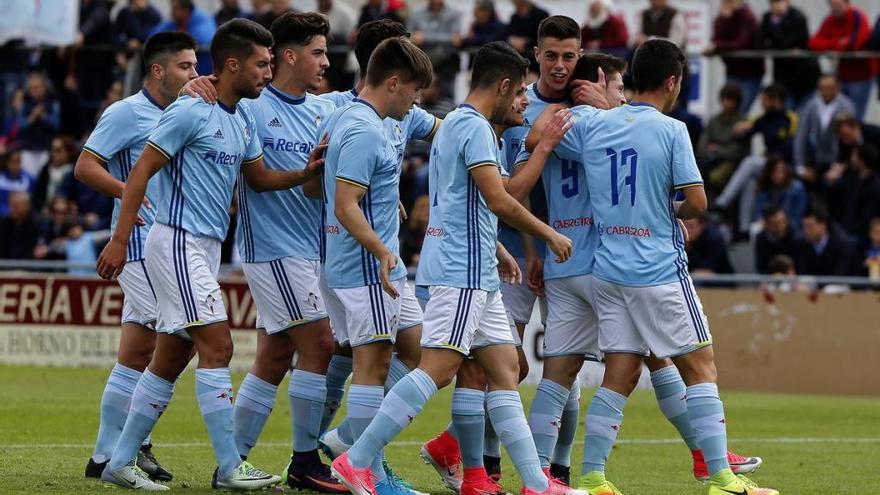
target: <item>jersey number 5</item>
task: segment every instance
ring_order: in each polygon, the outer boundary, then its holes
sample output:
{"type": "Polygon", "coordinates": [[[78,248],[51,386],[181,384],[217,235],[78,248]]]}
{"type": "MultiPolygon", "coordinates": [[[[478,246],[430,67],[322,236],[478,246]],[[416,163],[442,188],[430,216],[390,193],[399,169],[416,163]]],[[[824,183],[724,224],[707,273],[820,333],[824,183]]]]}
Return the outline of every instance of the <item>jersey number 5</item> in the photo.
{"type": "Polygon", "coordinates": [[[561,191],[564,197],[569,198],[576,196],[579,190],[579,171],[582,166],[580,162],[569,160],[561,160],[561,191]]]}
{"type": "Polygon", "coordinates": [[[618,184],[618,178],[619,168],[629,167],[629,174],[624,180],[624,186],[629,186],[630,190],[630,205],[634,206],[636,198],[636,179],[637,173],[638,153],[632,148],[623,149],[620,153],[611,148],[607,148],[606,153],[610,161],[610,174],[611,196],[612,206],[616,206],[620,203],[618,184]]]}

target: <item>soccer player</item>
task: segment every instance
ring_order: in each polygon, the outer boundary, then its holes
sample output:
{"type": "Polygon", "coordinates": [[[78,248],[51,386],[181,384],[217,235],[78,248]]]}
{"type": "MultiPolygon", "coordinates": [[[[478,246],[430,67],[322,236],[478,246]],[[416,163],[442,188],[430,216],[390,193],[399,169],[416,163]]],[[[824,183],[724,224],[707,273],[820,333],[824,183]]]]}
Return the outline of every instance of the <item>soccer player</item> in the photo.
{"type": "Polygon", "coordinates": [[[252,21],[237,18],[218,28],[210,47],[219,102],[213,106],[200,99],[180,97],[164,112],[126,182],[114,235],[98,259],[98,274],[112,280],[124,269],[128,240],[149,179],[159,171],[160,196],[157,201],[157,217],[145,243],[145,265],[157,297],[157,343],[153,358],[134,390],[129,415],[102,479],[125,488],[161,491],[169,488],[148,479],[134,464],[135,452],[171,399],[175,382],[195,348],[200,358],[196,371],[196,394],[218,463],[212,481],[213,488],[228,490],[254,490],[277,484],[281,478],[262,472],[240,458],[233,434],[232,386],[228,367],[232,352],[232,342],[220,288],[216,279],[220,260],[220,246],[228,227],[227,210],[239,175],[257,191],[284,190],[305,182],[317,173],[323,161],[313,152],[308,165],[302,170],[281,171],[265,169],[253,116],[238,102],[243,98],[256,98],[271,78],[271,33],[252,21]]]}
{"type": "MultiPolygon", "coordinates": [[[[343,310],[333,322],[339,321],[346,334],[343,339],[352,348],[354,373],[348,396],[349,427],[355,441],[375,415],[384,396],[392,349],[401,319],[403,300],[409,298],[421,314],[411,288],[406,284],[406,269],[399,256],[399,182],[401,162],[398,150],[387,137],[384,122],[387,117],[402,121],[419,97],[421,89],[431,83],[433,72],[428,56],[404,37],[386,39],[376,47],[368,64],[365,87],[356,99],[336,111],[318,133],[329,136],[323,182],[325,205],[326,260],[324,265],[327,284],[343,310]]],[[[379,455],[373,470],[379,493],[413,493],[411,489],[386,475],[379,455]]]]}
{"type": "MultiPolygon", "coordinates": [[[[75,167],[76,178],[96,190],[114,198],[113,229],[119,212],[119,200],[131,169],[143,150],[149,133],[154,129],[164,109],[174,101],[180,88],[189,80],[196,77],[196,41],[186,33],[158,33],[148,39],[143,48],[143,60],[148,74],[141,91],[112,105],[105,110],[86,143],[75,167]]],[[[146,200],[138,212],[139,218],[128,241],[126,264],[119,276],[119,283],[124,295],[121,330],[117,361],[108,378],[101,401],[101,414],[96,444],[85,470],[85,477],[100,478],[108,462],[125,423],[132,394],[141,375],[151,359],[156,341],[154,326],[156,318],[156,300],[144,264],[144,241],[156,215],[153,206],[158,198],[158,181],[150,181],[145,196],[146,200]]],[[[154,480],[170,481],[173,475],[159,465],[152,453],[148,436],[137,454],[137,465],[154,480]]]]}
{"type": "MultiPolygon", "coordinates": [[[[523,92],[527,62],[505,43],[497,42],[482,47],[476,55],[471,82],[471,91],[465,103],[447,116],[432,144],[430,170],[431,215],[417,278],[418,284],[430,286],[431,296],[426,308],[421,360],[418,368],[397,383],[387,394],[377,415],[351,449],[333,462],[330,470],[356,495],[367,495],[375,492],[370,466],[375,463],[383,447],[413,419],[438,389],[450,383],[464,358],[471,352],[484,369],[489,382],[488,407],[491,419],[523,479],[523,493],[572,493],[569,489],[550,480],[541,471],[516,389],[518,380],[516,352],[499,290],[499,279],[496,271],[497,215],[515,227],[546,240],[562,262],[570,256],[570,241],[538,220],[504,190],[499,171],[498,141],[489,121],[499,122],[508,114],[516,95],[523,92]]],[[[481,442],[484,397],[474,397],[471,407],[478,418],[467,431],[458,431],[459,439],[481,442]]]]}
{"type": "Polygon", "coordinates": [[[666,39],[646,41],[637,51],[633,59],[634,102],[606,112],[594,111],[580,117],[554,151],[560,158],[582,163],[599,240],[593,269],[595,306],[599,321],[598,345],[605,356],[606,370],[602,385],[597,391],[586,414],[586,424],[583,484],[592,495],[620,493],[605,479],[604,468],[622,421],[623,409],[645,356],[652,354],[661,359],[671,358],[686,384],[686,412],[709,471],[709,494],[777,495],[777,490],[761,488],[729,468],[724,410],[715,382],[716,374],[708,324],[688,273],[683,235],[676,218],[692,218],[705,212],[707,201],[685,125],[665,115],[679,96],[686,60],[680,49],[666,39]],[[683,194],[684,202],[673,201],[677,193],[683,194]]]}

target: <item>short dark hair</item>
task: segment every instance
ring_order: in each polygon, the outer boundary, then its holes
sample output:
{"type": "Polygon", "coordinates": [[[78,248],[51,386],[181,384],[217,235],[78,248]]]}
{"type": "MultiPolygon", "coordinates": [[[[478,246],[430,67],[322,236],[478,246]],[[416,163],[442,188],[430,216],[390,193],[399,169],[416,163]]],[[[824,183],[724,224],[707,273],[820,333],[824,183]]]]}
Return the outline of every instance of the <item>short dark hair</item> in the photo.
{"type": "Polygon", "coordinates": [[[727,99],[732,100],[736,103],[737,109],[740,105],[743,97],[741,88],[737,84],[731,83],[727,83],[720,89],[719,96],[721,100],[727,99]]]}
{"type": "Polygon", "coordinates": [[[783,85],[777,83],[773,83],[763,88],[761,92],[769,98],[777,99],[779,102],[784,102],[787,96],[787,91],[783,85]]]}
{"type": "Polygon", "coordinates": [[[796,267],[793,260],[790,256],[783,254],[777,254],[768,261],[767,269],[770,274],[786,274],[796,267]]]}
{"type": "Polygon", "coordinates": [[[272,22],[270,29],[274,42],[273,50],[276,59],[280,56],[283,50],[292,45],[305,46],[312,42],[316,36],[328,37],[330,27],[327,19],[324,15],[314,12],[302,12],[287,11],[272,22]]]}
{"type": "Polygon", "coordinates": [[[641,93],[659,89],[670,76],[682,77],[686,74],[687,60],[684,54],[679,47],[670,41],[663,39],[652,39],[645,42],[637,49],[633,58],[631,70],[635,91],[641,93]]]}
{"type": "Polygon", "coordinates": [[[171,0],[174,2],[178,3],[180,7],[181,7],[191,12],[194,10],[195,6],[193,0],[171,0]]]}
{"type": "Polygon", "coordinates": [[[821,223],[827,226],[830,225],[831,219],[829,214],[825,208],[817,205],[807,210],[807,211],[802,218],[812,218],[819,223],[821,223]]]}
{"type": "Polygon", "coordinates": [[[404,25],[391,19],[382,19],[363,24],[357,32],[354,48],[355,56],[362,75],[366,74],[367,68],[372,54],[379,44],[385,40],[391,38],[408,35],[404,25]]]}
{"type": "Polygon", "coordinates": [[[598,69],[601,68],[607,77],[617,73],[624,74],[628,63],[624,60],[614,56],[602,53],[588,53],[579,58],[571,76],[571,80],[587,80],[591,82],[598,82],[598,69]]]}
{"type": "Polygon", "coordinates": [[[433,67],[429,57],[424,52],[405,37],[401,36],[388,39],[380,43],[373,52],[367,67],[366,76],[366,84],[372,86],[377,86],[393,75],[399,76],[403,82],[407,83],[416,81],[420,83],[420,87],[426,87],[431,84],[433,77],[433,67]]]}
{"type": "Polygon", "coordinates": [[[233,57],[241,60],[245,59],[253,53],[254,45],[271,48],[273,44],[272,34],[264,27],[253,21],[241,18],[235,18],[221,25],[217,30],[211,42],[210,53],[215,73],[222,71],[223,65],[228,58],[233,57]]]}
{"type": "Polygon", "coordinates": [[[762,217],[765,221],[769,219],[780,212],[785,212],[780,206],[771,203],[764,206],[762,213],[762,217]]]}
{"type": "Polygon", "coordinates": [[[495,41],[482,46],[478,51],[474,59],[470,86],[471,90],[488,88],[504,79],[509,79],[518,85],[525,77],[529,62],[518,53],[507,42],[495,41]]]}
{"type": "Polygon", "coordinates": [[[191,50],[195,51],[197,48],[197,43],[191,35],[185,32],[177,31],[163,32],[152,35],[145,42],[142,55],[143,63],[148,72],[151,65],[158,62],[160,58],[177,53],[184,50],[191,50]]]}
{"type": "Polygon", "coordinates": [[[570,17],[559,15],[554,15],[546,18],[540,22],[538,29],[538,45],[546,38],[565,39],[573,39],[581,40],[581,32],[578,23],[570,17]]]}

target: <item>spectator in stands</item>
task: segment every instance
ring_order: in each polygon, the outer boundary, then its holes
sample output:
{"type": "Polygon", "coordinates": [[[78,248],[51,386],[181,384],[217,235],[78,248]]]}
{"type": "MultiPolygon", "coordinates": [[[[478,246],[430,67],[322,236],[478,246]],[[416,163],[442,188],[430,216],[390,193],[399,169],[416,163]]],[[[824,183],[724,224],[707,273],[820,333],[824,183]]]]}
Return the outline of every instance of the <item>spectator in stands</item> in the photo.
{"type": "Polygon", "coordinates": [[[331,67],[325,74],[325,78],[333,89],[346,89],[354,86],[354,74],[349,62],[350,47],[349,43],[353,44],[356,25],[356,13],[345,1],[323,0],[317,0],[316,10],[327,17],[330,27],[330,36],[328,40],[328,51],[327,56],[331,67]]]}
{"type": "Polygon", "coordinates": [[[788,162],[792,159],[792,150],[793,142],[797,133],[798,117],[796,113],[786,109],[785,103],[787,92],[783,86],[774,83],[764,88],[761,94],[761,105],[764,113],[754,121],[746,120],[739,123],[735,126],[734,132],[741,137],[750,139],[755,134],[761,134],[768,155],[773,154],[779,155],[788,162]]]}
{"type": "Polygon", "coordinates": [[[64,89],[76,95],[75,105],[63,110],[69,110],[73,113],[69,130],[76,135],[91,127],[95,120],[95,113],[110,84],[113,80],[112,73],[114,66],[114,53],[106,49],[113,41],[110,13],[111,3],[106,0],[81,0],[80,5],[80,21],[79,32],[76,34],[64,89]]]}
{"type": "Polygon", "coordinates": [[[864,248],[863,274],[870,277],[874,281],[880,280],[880,217],[876,217],[871,219],[868,232],[868,240],[865,250],[864,248]]]}
{"type": "Polygon", "coordinates": [[[0,217],[4,217],[8,216],[8,199],[11,193],[18,192],[25,192],[30,195],[34,189],[36,180],[34,176],[22,170],[21,161],[21,152],[15,148],[6,153],[3,159],[3,165],[0,169],[0,217]]]}
{"type": "Polygon", "coordinates": [[[650,7],[642,12],[639,30],[633,41],[633,46],[637,47],[647,40],[653,38],[664,38],[670,40],[684,50],[687,42],[687,24],[683,13],[668,5],[669,0],[650,0],[650,7]]]}
{"type": "Polygon", "coordinates": [[[269,0],[270,8],[265,12],[254,16],[254,20],[268,29],[274,21],[276,19],[285,13],[293,9],[291,6],[291,0],[269,0]]]}
{"type": "Polygon", "coordinates": [[[66,270],[69,275],[93,275],[96,271],[95,267],[97,260],[97,250],[110,239],[111,230],[107,230],[86,232],[78,221],[72,220],[67,223],[64,228],[65,236],[56,238],[49,246],[49,252],[61,256],[72,265],[66,270]]]}
{"type": "MultiPolygon", "coordinates": [[[[195,6],[193,0],[171,0],[171,19],[161,23],[152,30],[151,35],[159,32],[182,31],[189,33],[197,42],[200,48],[207,48],[210,44],[217,27],[213,17],[203,10],[195,6]]],[[[210,53],[200,50],[197,54],[197,67],[199,74],[204,75],[211,74],[212,68],[210,53]]]]}
{"type": "Polygon", "coordinates": [[[706,51],[705,55],[716,55],[721,54],[726,70],[726,82],[738,85],[743,94],[740,110],[743,114],[747,114],[759,92],[764,72],[764,62],[762,58],[741,58],[723,57],[724,53],[730,51],[752,49],[758,28],[756,17],[749,6],[742,0],[721,0],[718,16],[714,20],[712,44],[706,51]]]}
{"type": "Polygon", "coordinates": [[[72,219],[72,209],[69,202],[64,198],[55,195],[48,203],[47,212],[39,222],[39,237],[37,246],[34,251],[34,258],[39,259],[64,259],[63,253],[54,253],[50,251],[49,247],[54,240],[65,235],[65,227],[69,224],[72,219]]]}
{"type": "Polygon", "coordinates": [[[367,0],[361,10],[357,25],[359,27],[368,22],[384,19],[391,19],[403,23],[402,17],[400,14],[403,6],[401,2],[394,2],[390,1],[386,2],[382,0],[367,0]]]}
{"type": "Polygon", "coordinates": [[[0,218],[0,259],[32,259],[39,234],[38,224],[35,216],[32,211],[29,195],[25,192],[13,192],[8,199],[8,217],[0,218]]]}
{"type": "Polygon", "coordinates": [[[411,40],[424,51],[430,58],[434,68],[434,73],[440,75],[439,89],[443,95],[451,95],[453,91],[453,83],[456,75],[459,70],[460,62],[456,44],[460,44],[461,28],[461,13],[445,4],[444,0],[428,0],[426,6],[414,12],[408,21],[408,29],[411,33],[411,40]]]}
{"type": "Polygon", "coordinates": [[[730,262],[725,241],[718,228],[704,216],[684,221],[687,231],[686,251],[688,258],[688,268],[691,273],[698,274],[729,274],[734,272],[730,262]]]}
{"type": "Polygon", "coordinates": [[[880,215],[880,177],[877,172],[878,158],[878,150],[875,144],[864,142],[853,147],[850,159],[843,164],[835,163],[824,176],[827,189],[826,196],[829,210],[833,219],[853,238],[860,244],[864,243],[870,220],[880,215]]]}
{"type": "Polygon", "coordinates": [[[420,254],[428,225],[430,200],[428,195],[425,194],[420,196],[416,199],[410,212],[406,227],[402,233],[401,252],[403,261],[408,268],[415,268],[418,266],[420,254]]]}
{"type": "Polygon", "coordinates": [[[0,113],[4,113],[8,116],[2,124],[2,129],[0,129],[0,151],[5,152],[9,147],[18,142],[18,118],[24,104],[25,94],[22,89],[15,89],[11,94],[9,105],[4,112],[0,109],[0,113]]]}
{"type": "Polygon", "coordinates": [[[791,167],[778,155],[769,155],[762,173],[758,181],[758,190],[755,200],[755,212],[753,216],[753,221],[758,221],[765,210],[770,207],[782,208],[793,227],[800,226],[802,218],[806,211],[808,202],[807,192],[801,181],[794,177],[791,167]]]}
{"type": "MultiPolygon", "coordinates": [[[[852,156],[852,152],[855,146],[864,143],[872,143],[876,145],[880,145],[880,126],[866,123],[861,123],[853,114],[847,113],[839,113],[835,119],[834,124],[838,138],[836,150],[838,150],[837,161],[841,163],[845,162],[852,156]]],[[[875,167],[875,170],[880,170],[880,167],[875,167]]]]}
{"type": "Polygon", "coordinates": [[[819,78],[817,94],[801,109],[799,128],[793,148],[793,155],[797,173],[809,185],[815,185],[830,165],[839,159],[837,131],[834,125],[835,119],[845,113],[854,114],[854,107],[851,101],[840,92],[836,76],[826,73],[819,78]]]}
{"type": "Polygon", "coordinates": [[[31,72],[27,78],[24,99],[17,114],[16,123],[22,154],[22,168],[27,172],[36,176],[49,157],[49,148],[53,137],[58,132],[61,119],[61,111],[59,103],[50,91],[48,83],[44,75],[38,72],[31,72]]]}
{"type": "Polygon", "coordinates": [[[793,277],[797,275],[794,260],[789,256],[780,254],[773,257],[768,264],[768,274],[778,277],[780,276],[785,277],[793,277]]]}
{"type": "MultiPolygon", "coordinates": [[[[842,52],[863,50],[866,46],[871,35],[871,30],[867,16],[861,9],[850,4],[849,0],[829,0],[830,14],[822,23],[819,29],[809,41],[809,49],[819,51],[838,51],[842,52]]],[[[852,101],[855,107],[855,113],[859,120],[864,119],[876,70],[876,61],[872,59],[844,59],[839,60],[838,71],[843,91],[852,101]]]]}
{"type": "MultiPolygon", "coordinates": [[[[809,38],[807,19],[801,11],[791,5],[790,0],[771,0],[769,10],[764,15],[756,38],[756,48],[768,50],[806,49],[809,38]]],[[[815,59],[805,59],[780,57],[773,60],[773,81],[787,88],[790,98],[787,106],[792,109],[799,109],[814,90],[819,73],[818,64],[815,59]]]]}
{"type": "Polygon", "coordinates": [[[42,211],[47,200],[55,196],[65,176],[72,171],[76,156],[76,149],[73,139],[65,135],[54,138],[51,143],[49,161],[42,169],[38,175],[33,197],[33,203],[35,211],[42,211]]]}
{"type": "Polygon", "coordinates": [[[508,42],[513,47],[530,62],[530,71],[538,73],[538,66],[534,56],[534,48],[537,44],[537,33],[540,22],[550,16],[547,11],[537,6],[530,0],[513,0],[515,10],[508,24],[508,42]]]}
{"type": "MultiPolygon", "coordinates": [[[[494,4],[492,0],[475,0],[473,13],[474,19],[468,31],[460,41],[460,47],[465,48],[477,48],[493,41],[505,41],[507,34],[507,25],[499,19],[494,4]]],[[[473,57],[471,57],[471,64],[473,61],[473,57]]]]}
{"type": "Polygon", "coordinates": [[[744,138],[734,135],[734,126],[745,118],[739,109],[742,98],[741,91],[737,85],[727,84],[719,92],[721,112],[710,119],[701,136],[696,149],[696,157],[707,187],[714,192],[719,192],[727,182],[736,167],[749,152],[749,143],[744,138]]]}
{"type": "Polygon", "coordinates": [[[793,258],[797,255],[801,240],[799,236],[795,233],[783,208],[770,204],[763,211],[763,227],[756,237],[755,246],[755,267],[758,272],[764,274],[773,273],[770,263],[772,259],[781,255],[793,258]]]}
{"type": "Polygon", "coordinates": [[[703,121],[700,117],[689,110],[688,94],[680,93],[675,105],[668,114],[671,117],[685,123],[691,143],[692,148],[696,148],[703,131],[703,121]]]}
{"type": "Polygon", "coordinates": [[[802,220],[803,240],[799,245],[796,258],[797,272],[804,275],[831,276],[849,276],[855,273],[853,260],[857,258],[853,244],[842,234],[832,227],[829,216],[824,211],[814,210],[807,213],[802,220]]]}
{"type": "Polygon", "coordinates": [[[148,0],[129,0],[129,4],[120,10],[114,23],[114,33],[117,43],[126,47],[130,54],[136,53],[149,36],[153,28],[161,22],[161,15],[157,9],[151,5],[148,0]]]}
{"type": "Polygon", "coordinates": [[[614,5],[613,0],[594,0],[589,3],[587,17],[581,29],[582,47],[589,51],[601,51],[625,59],[629,38],[629,33],[625,22],[621,16],[614,13],[614,5]]]}
{"type": "Polygon", "coordinates": [[[216,26],[218,27],[226,22],[235,18],[245,18],[252,19],[252,16],[245,12],[240,6],[238,0],[221,0],[221,6],[216,13],[214,17],[216,26]]]}
{"type": "Polygon", "coordinates": [[[67,199],[75,205],[82,222],[82,226],[88,231],[100,230],[109,228],[113,207],[113,198],[98,192],[76,179],[74,171],[72,170],[66,174],[58,188],[57,194],[67,199]]]}

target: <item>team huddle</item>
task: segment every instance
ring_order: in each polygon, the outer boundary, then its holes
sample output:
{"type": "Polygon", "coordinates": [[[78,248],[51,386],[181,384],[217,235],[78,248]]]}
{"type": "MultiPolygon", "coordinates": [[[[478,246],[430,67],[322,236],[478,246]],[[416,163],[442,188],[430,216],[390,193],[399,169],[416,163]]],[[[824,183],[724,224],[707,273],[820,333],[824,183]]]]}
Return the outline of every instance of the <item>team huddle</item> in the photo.
{"type": "Polygon", "coordinates": [[[709,482],[709,494],[773,495],[742,475],[756,470],[763,460],[729,453],[708,325],[687,270],[682,219],[697,217],[706,210],[706,198],[685,125],[664,115],[677,99],[687,60],[674,44],[657,38],[640,46],[631,65],[636,95],[627,103],[622,91],[626,62],[603,54],[580,54],[580,29],[573,19],[553,15],[541,23],[535,55],[541,69],[538,82],[525,86],[528,62],[505,42],[487,43],[474,56],[469,95],[441,121],[415,105],[434,76],[430,59],[394,20],[374,21],[359,28],[354,49],[361,71],[357,88],[316,97],[327,63],[328,21],[317,13],[286,13],[267,29],[241,18],[220,26],[210,46],[215,76],[196,77],[195,42],[185,33],[160,33],[147,40],[143,55],[148,74],[142,91],[107,108],[75,166],[78,179],[114,198],[113,236],[97,262],[101,277],[117,278],[125,296],[119,354],[102,396],[99,435],[85,475],[125,488],[164,492],[173,476],[153,455],[150,433],[171,399],[177,379],[196,354],[196,396],[217,462],[211,487],[231,491],[260,490],[283,482],[300,490],[361,495],[423,495],[394,473],[382,450],[414,419],[440,388],[455,382],[450,424],[419,451],[448,488],[463,495],[501,495],[501,443],[522,480],[521,495],[620,495],[604,473],[630,395],[645,362],[661,409],[693,454],[695,478],[709,482]],[[257,356],[234,397],[229,365],[234,350],[217,276],[234,193],[237,203],[236,242],[257,312],[257,356]],[[413,289],[399,255],[400,177],[405,145],[412,139],[430,141],[429,186],[430,216],[413,289]],[[292,456],[281,476],[266,473],[247,462],[275,405],[278,388],[289,370],[292,456]],[[527,417],[517,387],[528,370],[519,342],[537,299],[545,325],[543,377],[527,417]],[[604,361],[605,375],[586,412],[581,477],[570,477],[571,453],[580,412],[578,372],[586,359],[604,361]],[[349,380],[346,417],[331,428],[349,380]]]}

